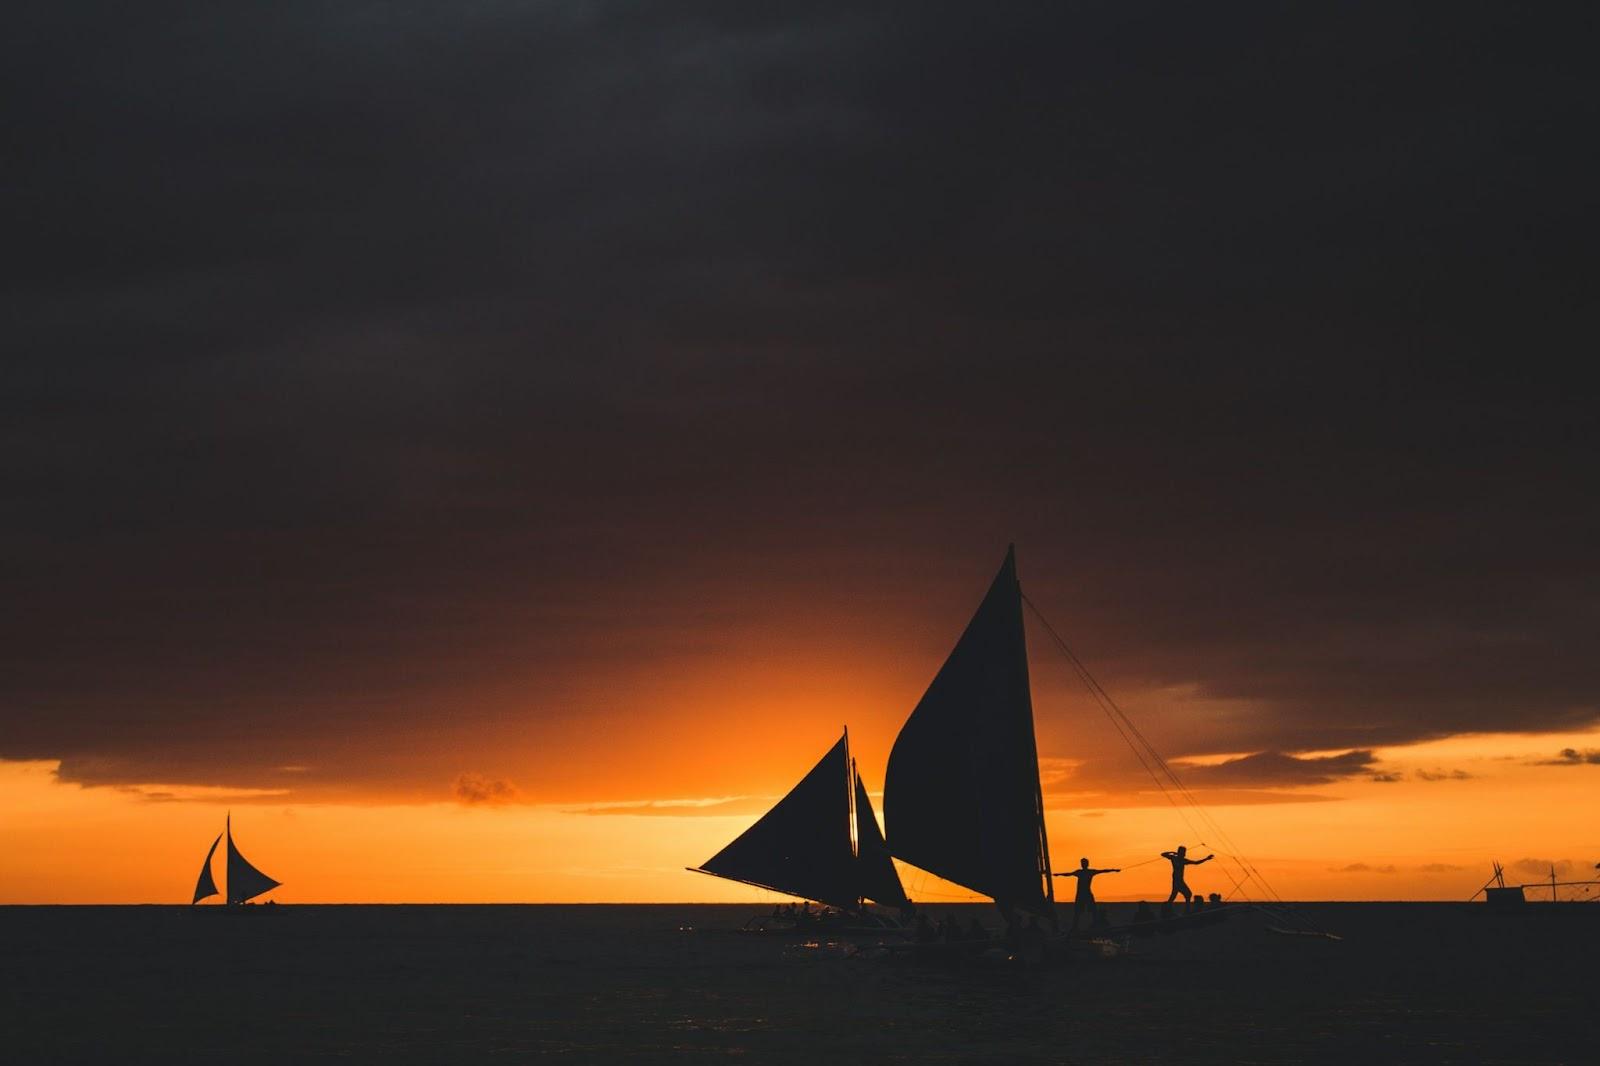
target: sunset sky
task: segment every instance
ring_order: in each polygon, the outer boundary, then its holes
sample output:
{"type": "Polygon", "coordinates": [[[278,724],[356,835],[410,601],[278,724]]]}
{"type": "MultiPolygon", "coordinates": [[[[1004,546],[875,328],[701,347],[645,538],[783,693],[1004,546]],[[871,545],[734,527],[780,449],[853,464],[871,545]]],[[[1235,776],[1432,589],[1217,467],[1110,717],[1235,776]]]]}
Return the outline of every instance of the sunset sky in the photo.
{"type": "MultiPolygon", "coordinates": [[[[44,5],[0,40],[8,97],[6,356],[0,363],[0,902],[182,902],[229,809],[244,854],[282,882],[280,901],[775,900],[756,890],[685,872],[739,832],[807,771],[847,725],[869,790],[879,790],[890,745],[1014,542],[1023,589],[1282,895],[1299,898],[1466,898],[1499,859],[1526,881],[1600,862],[1600,518],[1593,360],[1596,100],[1586,34],[1536,11],[1353,3],[1324,14],[1264,6],[815,4],[781,17],[741,3],[385,6],[282,3],[259,8],[44,5]]],[[[1030,660],[1052,857],[1131,868],[1096,887],[1105,899],[1164,894],[1161,849],[1224,850],[1165,802],[1030,616],[1030,660]]],[[[966,898],[907,868],[913,898],[966,898]]],[[[1233,892],[1222,862],[1191,878],[1197,889],[1233,892]]]]}

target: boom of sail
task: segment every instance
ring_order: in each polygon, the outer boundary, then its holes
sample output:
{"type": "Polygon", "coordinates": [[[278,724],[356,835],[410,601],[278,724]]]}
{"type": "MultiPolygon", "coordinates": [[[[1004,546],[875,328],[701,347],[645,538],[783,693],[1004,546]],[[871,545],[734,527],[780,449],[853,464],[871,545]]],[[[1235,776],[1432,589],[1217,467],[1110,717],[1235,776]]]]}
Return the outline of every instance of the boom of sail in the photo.
{"type": "Polygon", "coordinates": [[[886,773],[884,801],[889,854],[994,900],[1004,908],[1012,906],[1053,920],[1053,890],[1038,766],[1020,590],[1016,575],[1014,550],[1009,548],[1001,569],[955,647],[902,728],[891,751],[886,773]]]}
{"type": "Polygon", "coordinates": [[[226,836],[227,846],[227,888],[226,899],[229,904],[241,904],[278,886],[279,882],[267,876],[247,861],[237,848],[231,834],[231,813],[227,818],[224,834],[220,834],[209,849],[198,878],[192,903],[220,893],[211,873],[212,859],[219,844],[226,836]]]}
{"type": "Polygon", "coordinates": [[[895,908],[909,905],[882,836],[866,790],[849,755],[847,732],[786,796],[751,827],[706,862],[693,870],[853,911],[864,899],[895,908]]]}

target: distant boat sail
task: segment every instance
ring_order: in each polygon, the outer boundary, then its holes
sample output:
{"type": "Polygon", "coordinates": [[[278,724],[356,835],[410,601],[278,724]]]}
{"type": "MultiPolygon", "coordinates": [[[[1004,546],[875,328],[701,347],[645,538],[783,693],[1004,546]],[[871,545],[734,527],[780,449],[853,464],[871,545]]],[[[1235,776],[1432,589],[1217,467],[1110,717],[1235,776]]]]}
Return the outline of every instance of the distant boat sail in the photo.
{"type": "Polygon", "coordinates": [[[858,910],[864,900],[899,909],[910,906],[878,826],[869,798],[849,753],[848,732],[781,801],[745,832],[700,866],[689,869],[851,911],[858,910]]]}
{"type": "Polygon", "coordinates": [[[1004,910],[1016,908],[1054,921],[1054,898],[1038,766],[1020,590],[1016,575],[1014,549],[1008,549],[1003,565],[962,636],[902,728],[891,751],[886,773],[884,799],[888,852],[896,857],[993,900],[1004,910]]]}
{"type": "Polygon", "coordinates": [[[231,813],[225,824],[225,831],[210,846],[196,883],[192,904],[211,896],[220,894],[211,872],[212,859],[219,844],[226,836],[227,844],[227,888],[226,901],[230,904],[242,904],[278,886],[279,882],[267,876],[248,862],[235,846],[231,833],[231,813]]]}

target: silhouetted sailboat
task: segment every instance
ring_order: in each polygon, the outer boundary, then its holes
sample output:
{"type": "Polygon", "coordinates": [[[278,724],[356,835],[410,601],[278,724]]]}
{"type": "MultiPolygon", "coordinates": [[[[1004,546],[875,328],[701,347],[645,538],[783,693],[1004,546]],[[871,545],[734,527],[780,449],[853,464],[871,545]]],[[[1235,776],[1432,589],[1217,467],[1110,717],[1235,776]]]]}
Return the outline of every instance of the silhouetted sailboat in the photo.
{"type": "Polygon", "coordinates": [[[1008,916],[1014,908],[1055,923],[1053,887],[1036,747],[1020,589],[1016,575],[1014,549],[1008,549],[1003,565],[958,642],[902,728],[891,751],[886,774],[884,801],[889,854],[994,900],[1008,916]]]}
{"type": "Polygon", "coordinates": [[[864,915],[864,901],[902,909],[910,906],[876,820],[867,791],[849,754],[848,731],[791,791],[750,828],[700,866],[688,869],[824,904],[854,919],[864,915]]]}
{"type": "Polygon", "coordinates": [[[242,904],[278,886],[279,882],[267,876],[248,862],[238,850],[231,835],[231,813],[225,823],[225,832],[215,839],[209,849],[196,883],[192,904],[211,896],[220,894],[211,872],[211,862],[217,848],[225,836],[227,843],[227,892],[225,897],[228,904],[242,904]]]}
{"type": "MultiPolygon", "coordinates": [[[[1037,928],[1023,929],[1014,912],[1031,914],[1056,929],[1055,901],[1037,753],[1020,586],[1012,547],[967,627],[902,728],[890,753],[883,798],[890,855],[996,901],[1014,936],[1013,946],[1026,956],[1045,950],[1103,956],[1117,952],[1127,937],[1163,933],[1222,920],[1228,911],[1220,908],[1102,931],[1051,936],[1037,928]]],[[[992,940],[908,944],[903,950],[930,955],[971,953],[996,943],[992,940]]]]}

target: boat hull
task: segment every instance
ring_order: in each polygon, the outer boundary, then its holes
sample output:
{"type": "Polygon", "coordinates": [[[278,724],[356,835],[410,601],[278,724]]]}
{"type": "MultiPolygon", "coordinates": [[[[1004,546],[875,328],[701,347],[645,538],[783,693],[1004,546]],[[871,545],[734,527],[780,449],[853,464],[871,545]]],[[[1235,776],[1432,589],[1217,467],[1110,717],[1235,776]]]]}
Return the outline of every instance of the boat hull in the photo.
{"type": "Polygon", "coordinates": [[[938,966],[977,966],[1042,967],[1115,958],[1125,950],[1113,937],[1105,936],[1059,935],[1028,946],[1013,947],[998,939],[927,942],[883,945],[882,951],[893,961],[938,966]]]}
{"type": "Polygon", "coordinates": [[[1231,906],[1223,905],[1197,911],[1193,911],[1168,918],[1145,921],[1135,921],[1103,931],[1107,936],[1143,938],[1168,935],[1220,924],[1225,921],[1236,908],[1231,906]]]}
{"type": "Polygon", "coordinates": [[[873,916],[845,915],[798,921],[781,916],[758,915],[736,932],[742,935],[803,939],[854,938],[897,938],[906,936],[908,930],[890,919],[873,916]]]}

